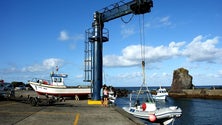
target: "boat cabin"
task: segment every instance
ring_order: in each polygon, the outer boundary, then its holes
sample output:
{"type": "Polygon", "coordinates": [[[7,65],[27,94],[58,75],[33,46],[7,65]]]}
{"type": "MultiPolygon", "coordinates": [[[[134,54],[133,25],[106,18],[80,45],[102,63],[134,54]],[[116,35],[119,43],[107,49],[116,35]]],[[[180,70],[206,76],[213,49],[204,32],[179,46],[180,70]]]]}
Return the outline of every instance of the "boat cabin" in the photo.
{"type": "Polygon", "coordinates": [[[59,86],[64,86],[65,85],[64,82],[64,78],[67,78],[69,76],[66,74],[53,74],[55,73],[51,74],[52,85],[59,86]]]}
{"type": "Polygon", "coordinates": [[[168,93],[165,88],[160,88],[157,90],[157,94],[161,94],[168,95],[168,93]]]}

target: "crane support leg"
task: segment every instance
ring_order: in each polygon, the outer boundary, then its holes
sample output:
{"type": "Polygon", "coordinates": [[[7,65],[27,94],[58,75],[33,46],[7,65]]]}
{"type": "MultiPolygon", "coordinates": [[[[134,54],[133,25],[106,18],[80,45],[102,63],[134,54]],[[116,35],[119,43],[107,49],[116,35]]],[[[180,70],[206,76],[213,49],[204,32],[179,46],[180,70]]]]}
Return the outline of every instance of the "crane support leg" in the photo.
{"type": "Polygon", "coordinates": [[[93,25],[94,30],[94,34],[93,51],[93,75],[93,89],[92,100],[101,100],[100,93],[100,92],[102,85],[103,79],[102,75],[103,69],[103,37],[103,23],[101,23],[100,17],[101,17],[100,13],[95,13],[94,16],[94,21],[92,25],[93,25]]]}
{"type": "Polygon", "coordinates": [[[93,74],[94,74],[93,80],[94,78],[93,83],[93,91],[92,100],[99,100],[101,99],[100,95],[100,91],[102,86],[102,70],[103,66],[101,65],[103,65],[102,58],[103,57],[102,54],[102,49],[103,43],[98,41],[97,41],[95,42],[94,43],[94,49],[95,51],[93,52],[94,58],[94,62],[93,60],[94,64],[93,65],[94,69],[93,72],[94,70],[93,74]]]}

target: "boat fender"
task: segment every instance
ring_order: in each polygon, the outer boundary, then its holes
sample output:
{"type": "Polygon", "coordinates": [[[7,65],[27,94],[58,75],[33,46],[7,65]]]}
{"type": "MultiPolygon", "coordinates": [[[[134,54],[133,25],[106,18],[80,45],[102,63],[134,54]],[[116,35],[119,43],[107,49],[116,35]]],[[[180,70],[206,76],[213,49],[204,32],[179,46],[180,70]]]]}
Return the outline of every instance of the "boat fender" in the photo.
{"type": "Polygon", "coordinates": [[[42,83],[47,85],[49,83],[46,81],[42,81],[44,82],[42,83]]]}
{"type": "Polygon", "coordinates": [[[150,114],[148,118],[150,120],[148,121],[155,122],[156,120],[156,116],[154,114],[150,114]]]}
{"type": "Polygon", "coordinates": [[[146,109],[146,103],[143,103],[142,106],[142,110],[145,111],[146,109]]]}

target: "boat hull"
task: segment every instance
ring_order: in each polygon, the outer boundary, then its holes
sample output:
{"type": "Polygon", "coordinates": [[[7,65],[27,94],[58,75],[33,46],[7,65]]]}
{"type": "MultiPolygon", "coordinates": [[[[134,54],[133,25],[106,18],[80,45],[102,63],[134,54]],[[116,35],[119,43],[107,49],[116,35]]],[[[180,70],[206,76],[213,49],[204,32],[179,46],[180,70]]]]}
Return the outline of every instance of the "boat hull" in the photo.
{"type": "Polygon", "coordinates": [[[89,95],[91,93],[91,89],[88,87],[74,87],[60,86],[56,86],[48,85],[32,82],[30,82],[30,84],[35,91],[40,95],[51,95],[61,97],[73,97],[77,95],[79,96],[84,95],[89,95]]]}
{"type": "Polygon", "coordinates": [[[140,109],[135,108],[137,107],[123,107],[123,111],[124,110],[129,113],[133,115],[138,118],[139,118],[152,122],[162,123],[168,120],[175,118],[180,117],[182,113],[182,110],[180,108],[173,106],[169,107],[167,107],[158,109],[154,111],[143,111],[140,109]],[[151,115],[155,115],[156,116],[156,120],[154,121],[150,121],[149,118],[151,115]]]}
{"type": "Polygon", "coordinates": [[[166,100],[167,96],[168,95],[152,95],[153,98],[157,100],[166,100]]]}

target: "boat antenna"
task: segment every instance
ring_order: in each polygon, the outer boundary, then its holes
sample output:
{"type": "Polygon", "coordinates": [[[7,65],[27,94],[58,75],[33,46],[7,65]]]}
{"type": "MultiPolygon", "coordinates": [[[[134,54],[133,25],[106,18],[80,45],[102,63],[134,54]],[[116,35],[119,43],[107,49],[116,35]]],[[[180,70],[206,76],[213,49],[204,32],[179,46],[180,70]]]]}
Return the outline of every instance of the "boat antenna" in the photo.
{"type": "Polygon", "coordinates": [[[58,73],[59,67],[57,64],[56,69],[56,73],[58,73]]]}
{"type": "Polygon", "coordinates": [[[141,50],[141,54],[142,70],[142,75],[143,77],[142,84],[138,93],[137,98],[137,100],[143,88],[145,87],[146,90],[144,90],[148,93],[146,93],[147,97],[148,100],[146,101],[150,102],[154,102],[154,98],[153,100],[152,96],[149,91],[148,87],[146,83],[146,75],[145,68],[145,64],[146,54],[145,56],[146,52],[145,54],[146,49],[145,44],[145,39],[144,24],[144,13],[142,16],[142,21],[141,20],[139,15],[139,20],[140,36],[140,40],[141,50]],[[142,24],[141,26],[141,21],[142,23],[142,24]]]}

